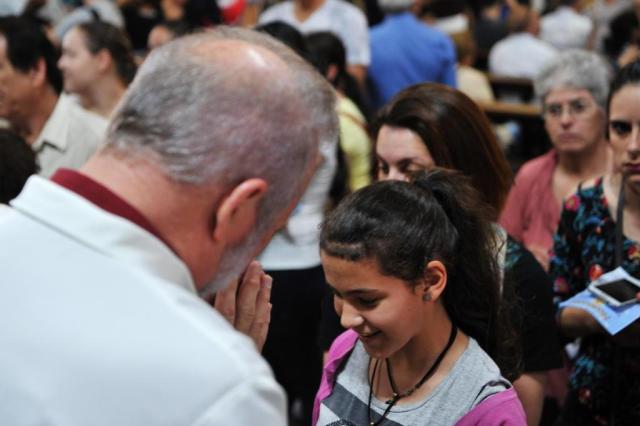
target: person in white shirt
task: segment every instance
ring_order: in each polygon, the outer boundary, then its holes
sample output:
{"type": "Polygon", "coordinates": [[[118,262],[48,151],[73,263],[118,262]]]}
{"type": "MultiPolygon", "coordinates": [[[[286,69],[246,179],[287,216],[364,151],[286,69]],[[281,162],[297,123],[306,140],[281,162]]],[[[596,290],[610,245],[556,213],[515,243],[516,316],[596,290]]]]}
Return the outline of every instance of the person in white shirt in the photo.
{"type": "Polygon", "coordinates": [[[62,88],[62,77],[56,65],[58,57],[56,51],[41,29],[36,25],[25,19],[16,17],[2,17],[0,21],[0,118],[8,121],[13,130],[26,140],[36,152],[41,175],[47,177],[53,174],[58,167],[78,168],[94,153],[104,138],[105,124],[86,118],[88,114],[75,102],[64,95],[60,95],[62,88]]]}
{"type": "Polygon", "coordinates": [[[609,26],[612,20],[629,8],[632,3],[632,0],[595,0],[585,7],[585,14],[594,22],[595,30],[593,45],[596,51],[600,52],[604,51],[604,40],[609,36],[610,32],[609,26]]]}
{"type": "Polygon", "coordinates": [[[547,63],[556,57],[558,53],[555,48],[538,38],[539,30],[539,18],[536,12],[530,9],[510,21],[510,35],[493,46],[489,54],[489,68],[490,72],[498,75],[533,79],[547,63]]]}
{"type": "Polygon", "coordinates": [[[366,76],[366,71],[371,59],[367,19],[360,9],[343,0],[288,0],[268,8],[260,15],[258,23],[265,24],[276,21],[282,21],[294,27],[305,35],[313,32],[328,31],[337,35],[345,45],[347,56],[348,72],[354,76],[358,81],[364,84],[366,76]]]}
{"type": "Polygon", "coordinates": [[[220,27],[210,32],[187,36],[154,50],[145,61],[111,119],[105,145],[79,171],[60,170],[49,180],[33,176],[8,213],[0,215],[0,241],[10,242],[11,250],[0,250],[3,269],[0,284],[0,424],[20,426],[50,424],[108,426],[212,425],[275,426],[286,425],[285,395],[256,349],[263,344],[269,320],[270,279],[253,259],[285,220],[316,169],[322,147],[338,140],[334,90],[319,74],[281,44],[255,32],[238,28],[220,27]],[[200,298],[216,294],[216,311],[200,298]],[[229,322],[254,339],[235,331],[229,322]],[[236,279],[245,270],[240,284],[236,279]]]}
{"type": "Polygon", "coordinates": [[[24,10],[24,9],[27,4],[27,0],[5,0],[0,3],[0,16],[16,15],[20,15],[24,10]]]}
{"type": "Polygon", "coordinates": [[[559,7],[554,11],[542,17],[540,27],[540,39],[550,44],[559,50],[575,48],[582,49],[589,47],[594,31],[594,24],[590,18],[580,13],[582,1],[578,0],[562,0],[559,7]]]}

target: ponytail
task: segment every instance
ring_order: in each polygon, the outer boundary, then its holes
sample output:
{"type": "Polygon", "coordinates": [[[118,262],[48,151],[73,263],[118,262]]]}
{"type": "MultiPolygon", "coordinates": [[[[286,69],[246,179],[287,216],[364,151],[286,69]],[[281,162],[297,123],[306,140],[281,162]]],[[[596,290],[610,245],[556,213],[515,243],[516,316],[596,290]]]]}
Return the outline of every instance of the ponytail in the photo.
{"type": "MultiPolygon", "coordinates": [[[[500,267],[498,261],[499,243],[491,217],[491,208],[479,199],[480,195],[473,188],[470,179],[458,173],[454,173],[443,170],[436,170],[429,173],[417,173],[413,177],[411,182],[435,198],[447,216],[458,236],[455,247],[448,260],[447,270],[449,275],[449,282],[453,284],[446,287],[443,297],[445,307],[453,323],[468,335],[473,337],[500,367],[503,375],[512,380],[519,374],[519,351],[514,326],[511,322],[508,308],[503,301],[500,267]]],[[[513,300],[512,287],[503,290],[508,292],[507,300],[513,300]]]]}
{"type": "Polygon", "coordinates": [[[410,183],[399,181],[383,181],[366,187],[347,197],[325,220],[321,229],[321,249],[330,255],[351,261],[374,259],[383,274],[401,279],[412,285],[417,284],[424,276],[426,264],[431,260],[439,260],[444,264],[448,274],[448,281],[442,297],[445,308],[452,322],[466,334],[474,338],[498,365],[506,378],[511,379],[517,377],[517,342],[506,307],[501,303],[499,266],[497,259],[497,241],[490,218],[491,209],[482,202],[467,178],[458,172],[437,169],[415,174],[410,183]]]}

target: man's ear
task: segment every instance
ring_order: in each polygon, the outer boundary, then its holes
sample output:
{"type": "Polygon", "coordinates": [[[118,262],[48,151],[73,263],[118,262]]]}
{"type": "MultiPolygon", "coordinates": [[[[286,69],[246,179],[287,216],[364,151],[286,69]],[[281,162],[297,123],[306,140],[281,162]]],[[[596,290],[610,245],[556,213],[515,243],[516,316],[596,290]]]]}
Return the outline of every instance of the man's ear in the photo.
{"type": "Polygon", "coordinates": [[[221,201],[215,213],[215,226],[213,230],[213,238],[218,241],[222,241],[229,245],[234,245],[240,242],[250,234],[256,222],[260,202],[263,198],[269,185],[263,179],[253,178],[244,181],[238,185],[226,196],[221,201]]]}
{"type": "Polygon", "coordinates": [[[424,301],[435,301],[442,295],[447,283],[447,272],[443,263],[438,260],[434,260],[427,263],[425,270],[423,281],[418,287],[424,301]]]}
{"type": "Polygon", "coordinates": [[[33,87],[41,87],[47,84],[47,66],[45,61],[42,57],[37,60],[35,65],[29,72],[29,73],[33,87]]]}

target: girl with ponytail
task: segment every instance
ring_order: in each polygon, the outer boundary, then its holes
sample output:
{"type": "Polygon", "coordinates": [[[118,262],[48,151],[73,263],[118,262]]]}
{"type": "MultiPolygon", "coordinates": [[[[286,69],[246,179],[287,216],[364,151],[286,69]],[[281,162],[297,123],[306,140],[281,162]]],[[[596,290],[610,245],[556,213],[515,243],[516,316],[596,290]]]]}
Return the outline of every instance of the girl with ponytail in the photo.
{"type": "MultiPolygon", "coordinates": [[[[510,237],[495,223],[506,200],[511,181],[510,167],[482,110],[469,98],[461,92],[440,84],[424,83],[409,87],[397,94],[378,114],[374,121],[373,132],[379,180],[406,180],[413,172],[439,167],[456,170],[469,178],[471,184],[485,204],[485,213],[494,223],[493,228],[497,251],[493,254],[499,259],[503,281],[501,308],[508,311],[510,321],[501,324],[506,327],[510,323],[515,330],[512,337],[500,342],[510,350],[501,352],[512,354],[517,351],[521,356],[519,365],[506,365],[503,359],[493,359],[501,367],[503,376],[512,381],[526,412],[529,425],[539,425],[541,416],[547,372],[562,367],[561,349],[556,330],[550,279],[531,253],[510,237]]],[[[340,331],[329,297],[325,297],[321,334],[324,347],[328,347],[340,331]]],[[[564,385],[566,377],[562,376],[558,381],[564,385]]]]}
{"type": "Polygon", "coordinates": [[[395,181],[378,182],[347,197],[324,221],[321,232],[321,257],[327,281],[335,293],[335,307],[347,331],[337,338],[330,351],[314,409],[314,425],[407,425],[411,424],[464,425],[526,425],[523,409],[510,383],[501,375],[500,368],[507,372],[511,365],[501,343],[510,340],[501,306],[500,270],[496,260],[494,231],[486,207],[480,200],[466,178],[454,171],[438,170],[416,174],[411,182],[395,181]]]}

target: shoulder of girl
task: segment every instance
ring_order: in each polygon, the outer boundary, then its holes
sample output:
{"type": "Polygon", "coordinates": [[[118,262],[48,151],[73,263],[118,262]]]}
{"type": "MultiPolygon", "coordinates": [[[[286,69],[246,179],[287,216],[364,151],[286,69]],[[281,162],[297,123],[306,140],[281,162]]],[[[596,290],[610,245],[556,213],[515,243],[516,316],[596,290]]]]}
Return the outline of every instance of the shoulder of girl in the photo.
{"type": "Polygon", "coordinates": [[[457,422],[455,426],[496,426],[500,425],[521,426],[526,426],[526,417],[521,403],[517,396],[514,388],[509,388],[486,399],[475,407],[457,422]]]}
{"type": "Polygon", "coordinates": [[[342,358],[351,351],[354,347],[357,341],[358,335],[352,330],[346,330],[335,339],[330,348],[329,353],[329,361],[342,358]]]}

